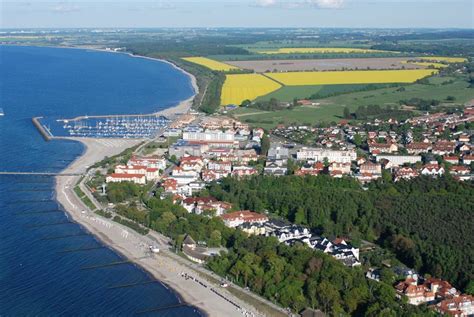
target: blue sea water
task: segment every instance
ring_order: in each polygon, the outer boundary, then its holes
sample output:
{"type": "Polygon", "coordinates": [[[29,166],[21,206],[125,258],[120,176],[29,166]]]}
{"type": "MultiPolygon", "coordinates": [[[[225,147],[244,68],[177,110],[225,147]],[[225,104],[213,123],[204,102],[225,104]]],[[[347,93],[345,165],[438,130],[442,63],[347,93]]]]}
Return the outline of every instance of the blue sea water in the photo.
{"type": "MultiPolygon", "coordinates": [[[[126,288],[113,288],[114,286],[151,280],[150,276],[138,267],[128,264],[87,270],[83,267],[121,261],[121,256],[104,246],[76,223],[63,223],[69,220],[54,198],[54,179],[50,177],[0,175],[0,316],[30,315],[45,316],[68,315],[133,315],[140,311],[179,304],[181,299],[159,282],[126,288]],[[67,249],[94,248],[89,251],[61,253],[67,249]],[[78,236],[59,239],[52,238],[76,234],[78,236]]],[[[57,172],[63,169],[84,151],[82,145],[71,141],[57,141],[45,142],[30,122],[33,116],[58,116],[71,117],[79,115],[149,113],[172,106],[194,94],[188,77],[168,64],[119,54],[70,49],[6,46],[0,46],[0,105],[6,115],[0,118],[0,171],[16,171],[57,172]]],[[[147,314],[162,316],[200,316],[199,311],[188,305],[147,314]]]]}

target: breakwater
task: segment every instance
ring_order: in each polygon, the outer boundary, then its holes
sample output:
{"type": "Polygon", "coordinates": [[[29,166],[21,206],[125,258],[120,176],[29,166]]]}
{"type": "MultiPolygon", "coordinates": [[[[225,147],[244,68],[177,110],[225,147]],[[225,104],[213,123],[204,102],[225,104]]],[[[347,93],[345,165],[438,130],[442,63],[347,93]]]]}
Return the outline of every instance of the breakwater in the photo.
{"type": "Polygon", "coordinates": [[[50,131],[46,127],[42,125],[40,121],[43,117],[36,117],[32,118],[32,120],[33,125],[34,125],[42,136],[46,141],[50,141],[54,137],[50,131]]]}

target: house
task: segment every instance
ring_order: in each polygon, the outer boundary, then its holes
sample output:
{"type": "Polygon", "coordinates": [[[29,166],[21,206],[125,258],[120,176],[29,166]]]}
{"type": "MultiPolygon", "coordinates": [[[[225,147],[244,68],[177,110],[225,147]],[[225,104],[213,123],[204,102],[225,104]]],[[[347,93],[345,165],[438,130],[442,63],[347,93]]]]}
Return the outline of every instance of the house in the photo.
{"type": "Polygon", "coordinates": [[[156,156],[158,155],[150,156],[141,156],[133,155],[129,161],[128,160],[127,165],[132,166],[145,166],[148,168],[155,168],[163,170],[166,168],[166,159],[162,157],[156,156]]]}
{"type": "Polygon", "coordinates": [[[444,174],[445,171],[443,167],[437,164],[427,164],[422,167],[421,172],[422,175],[436,176],[440,176],[444,174]]]}
{"type": "Polygon", "coordinates": [[[190,156],[186,155],[180,158],[180,163],[179,165],[182,170],[187,171],[195,171],[200,172],[204,166],[204,161],[202,157],[198,156],[190,156]]]}
{"type": "Polygon", "coordinates": [[[358,181],[364,184],[372,181],[377,179],[381,177],[381,174],[365,173],[358,173],[360,174],[356,174],[355,177],[358,181]]]}
{"type": "Polygon", "coordinates": [[[236,227],[244,223],[263,223],[268,221],[268,217],[262,214],[261,214],[247,210],[238,211],[225,214],[220,216],[224,222],[226,226],[231,227],[236,227]]]}
{"type": "Polygon", "coordinates": [[[312,164],[306,164],[304,165],[299,169],[295,172],[295,175],[301,176],[308,175],[319,175],[324,169],[324,164],[320,162],[317,162],[317,163],[310,165],[312,164]]]}
{"type": "Polygon", "coordinates": [[[176,180],[172,178],[167,178],[162,181],[161,185],[164,189],[165,192],[172,193],[176,193],[177,191],[178,185],[177,180],[176,180]]]}
{"type": "Polygon", "coordinates": [[[231,175],[234,176],[241,177],[254,175],[258,174],[258,172],[256,168],[245,166],[234,166],[231,175]]]}
{"type": "Polygon", "coordinates": [[[206,169],[202,171],[201,176],[202,180],[207,183],[226,177],[230,174],[229,172],[220,170],[208,170],[206,169]]]}
{"type": "Polygon", "coordinates": [[[449,168],[449,171],[451,175],[455,176],[456,179],[464,181],[470,180],[471,178],[470,168],[467,167],[462,165],[454,165],[449,168]]]}
{"type": "Polygon", "coordinates": [[[181,202],[181,204],[189,213],[193,213],[200,214],[207,211],[214,211],[216,216],[219,216],[231,208],[231,205],[228,203],[219,201],[213,197],[188,197],[181,202]]]}
{"type": "Polygon", "coordinates": [[[403,179],[410,179],[416,177],[420,176],[419,175],[418,171],[416,169],[408,167],[403,167],[396,169],[394,173],[394,180],[395,182],[400,180],[403,179]]]}
{"type": "Polygon", "coordinates": [[[470,165],[474,160],[474,155],[464,155],[463,158],[463,164],[468,165],[470,165]]]}
{"type": "Polygon", "coordinates": [[[435,293],[435,297],[438,298],[445,299],[443,298],[454,297],[459,296],[460,293],[447,281],[432,277],[427,279],[426,279],[423,284],[433,292],[435,293]]]}
{"type": "Polygon", "coordinates": [[[458,164],[459,162],[459,157],[454,155],[445,155],[444,157],[443,155],[443,160],[451,164],[458,164]]]}
{"type": "Polygon", "coordinates": [[[143,185],[146,184],[146,176],[143,174],[139,174],[119,173],[112,173],[106,177],[106,182],[108,183],[123,182],[131,182],[137,184],[143,185]]]}
{"type": "Polygon", "coordinates": [[[331,175],[335,177],[337,176],[335,175],[347,175],[351,173],[351,163],[347,162],[348,163],[342,163],[334,162],[329,165],[328,170],[330,174],[331,175]]]}
{"type": "Polygon", "coordinates": [[[368,144],[369,148],[369,152],[373,154],[384,153],[392,153],[398,151],[398,147],[396,143],[378,143],[373,141],[368,144]]]}
{"type": "Polygon", "coordinates": [[[338,260],[339,260],[345,265],[351,267],[362,265],[359,261],[359,249],[352,246],[343,239],[339,238],[335,239],[331,241],[326,238],[321,237],[317,236],[312,236],[309,240],[309,246],[312,248],[323,252],[329,254],[338,260]]]}
{"type": "Polygon", "coordinates": [[[474,316],[474,296],[470,295],[463,295],[451,298],[447,298],[441,301],[433,307],[436,312],[447,315],[455,317],[463,317],[474,316]]]}
{"type": "Polygon", "coordinates": [[[441,140],[443,141],[439,141],[433,144],[432,148],[432,152],[433,154],[442,155],[453,153],[455,152],[456,144],[455,142],[449,141],[445,141],[441,140]]]}
{"type": "Polygon", "coordinates": [[[406,149],[409,154],[418,154],[430,152],[428,151],[431,150],[432,146],[430,143],[418,142],[413,142],[407,145],[406,144],[406,149]]]}
{"type": "Polygon", "coordinates": [[[208,170],[220,171],[224,171],[230,173],[232,170],[232,164],[231,162],[215,161],[209,161],[208,166],[208,170]]]}
{"type": "Polygon", "coordinates": [[[377,163],[373,163],[369,161],[367,161],[359,166],[359,170],[360,174],[381,174],[382,170],[381,169],[381,164],[377,163]]]}
{"type": "Polygon", "coordinates": [[[276,230],[269,235],[274,236],[278,238],[279,242],[284,242],[291,239],[296,239],[301,240],[305,238],[310,239],[311,235],[310,231],[306,228],[301,226],[295,225],[290,225],[292,226],[287,226],[276,230]]]}
{"type": "Polygon", "coordinates": [[[280,159],[277,159],[269,161],[266,162],[266,166],[264,168],[264,174],[267,175],[281,176],[286,174],[287,173],[287,169],[286,165],[287,163],[286,159],[284,160],[280,159]]]}
{"type": "Polygon", "coordinates": [[[236,227],[238,228],[250,235],[265,235],[266,229],[265,225],[261,223],[248,223],[246,222],[236,227]]]}
{"type": "Polygon", "coordinates": [[[469,143],[470,141],[470,136],[467,134],[461,134],[460,136],[459,134],[458,141],[464,143],[469,143]]]}
{"type": "Polygon", "coordinates": [[[203,189],[204,189],[206,185],[203,181],[198,180],[194,180],[190,182],[182,185],[178,188],[178,193],[188,197],[193,195],[194,194],[199,192],[203,189]]]}
{"type": "Polygon", "coordinates": [[[413,305],[417,305],[434,301],[435,297],[435,293],[429,289],[423,284],[419,286],[416,279],[411,278],[407,278],[405,281],[398,283],[395,287],[396,292],[398,297],[406,296],[409,304],[413,305]]]}

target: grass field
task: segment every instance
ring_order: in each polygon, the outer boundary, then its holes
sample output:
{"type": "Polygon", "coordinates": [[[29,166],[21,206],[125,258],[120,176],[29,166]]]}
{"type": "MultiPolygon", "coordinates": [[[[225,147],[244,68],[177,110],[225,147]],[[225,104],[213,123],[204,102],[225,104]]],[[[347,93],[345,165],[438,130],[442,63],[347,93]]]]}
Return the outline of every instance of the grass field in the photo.
{"type": "MultiPolygon", "coordinates": [[[[349,48],[335,47],[303,48],[295,48],[283,47],[285,48],[280,48],[272,50],[261,50],[257,53],[264,54],[284,54],[299,53],[303,54],[320,53],[335,53],[339,54],[360,53],[385,53],[386,51],[361,48],[349,48]]],[[[393,51],[389,53],[394,53],[393,51]]]]}
{"type": "Polygon", "coordinates": [[[373,91],[356,92],[317,100],[322,104],[319,106],[298,107],[292,110],[286,110],[271,112],[248,108],[240,108],[232,113],[240,120],[246,121],[255,126],[261,126],[265,128],[271,128],[281,123],[286,124],[295,122],[302,124],[312,124],[323,121],[340,121],[344,107],[347,106],[353,111],[360,105],[366,105],[377,104],[382,106],[391,105],[399,105],[399,101],[416,97],[426,99],[434,99],[445,101],[448,96],[455,96],[455,104],[462,104],[474,98],[474,88],[468,88],[468,84],[464,77],[455,77],[441,78],[435,77],[429,79],[431,85],[413,84],[404,86],[404,91],[400,91],[395,87],[372,90],[373,91]]]}
{"type": "Polygon", "coordinates": [[[197,64],[208,68],[212,70],[220,71],[224,71],[239,70],[239,68],[235,66],[230,65],[204,57],[188,57],[186,58],[182,58],[183,60],[197,64]]]}
{"type": "Polygon", "coordinates": [[[363,71],[338,71],[316,72],[297,72],[275,73],[268,73],[265,75],[287,86],[320,85],[345,84],[359,84],[382,83],[411,83],[417,80],[433,74],[437,72],[436,70],[426,69],[418,69],[414,70],[385,70],[363,71]]]}
{"type": "Polygon", "coordinates": [[[280,101],[286,101],[290,102],[296,98],[300,99],[303,98],[309,98],[311,95],[316,94],[322,97],[327,97],[332,94],[337,93],[346,93],[356,91],[360,91],[372,87],[373,89],[382,88],[389,84],[343,84],[341,85],[323,85],[301,86],[285,86],[269,94],[257,98],[256,101],[260,101],[267,100],[274,98],[280,101]]]}
{"type": "Polygon", "coordinates": [[[265,95],[282,87],[276,82],[260,74],[227,74],[222,90],[221,97],[221,104],[225,105],[230,104],[235,104],[240,105],[245,99],[253,100],[258,97],[265,95]]]}

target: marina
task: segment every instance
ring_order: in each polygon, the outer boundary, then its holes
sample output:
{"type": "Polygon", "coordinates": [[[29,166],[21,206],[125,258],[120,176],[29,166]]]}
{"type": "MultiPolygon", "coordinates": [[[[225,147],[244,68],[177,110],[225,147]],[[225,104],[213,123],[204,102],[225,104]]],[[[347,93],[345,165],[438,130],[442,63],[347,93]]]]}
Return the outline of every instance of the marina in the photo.
{"type": "Polygon", "coordinates": [[[164,116],[155,114],[147,115],[121,115],[99,116],[82,116],[71,119],[65,119],[43,118],[41,117],[33,118],[33,122],[45,139],[49,140],[53,137],[76,137],[99,138],[153,138],[159,134],[170,124],[171,120],[164,116]]]}

